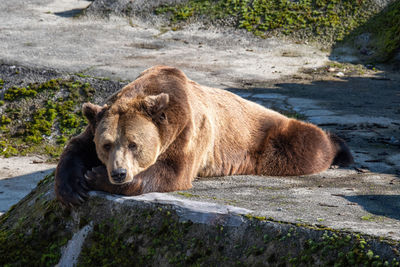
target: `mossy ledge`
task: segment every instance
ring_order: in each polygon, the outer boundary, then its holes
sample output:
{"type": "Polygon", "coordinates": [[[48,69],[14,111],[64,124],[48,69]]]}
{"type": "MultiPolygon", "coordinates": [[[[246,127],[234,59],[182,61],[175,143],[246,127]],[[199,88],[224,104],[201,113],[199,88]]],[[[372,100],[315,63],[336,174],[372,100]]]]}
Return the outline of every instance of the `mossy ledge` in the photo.
{"type": "Polygon", "coordinates": [[[381,9],[375,1],[367,0],[343,0],[345,1],[307,0],[294,1],[286,0],[218,0],[214,1],[202,0],[188,0],[183,3],[172,5],[164,5],[155,9],[155,14],[168,14],[173,29],[177,29],[186,21],[196,20],[207,21],[219,25],[227,25],[245,29],[263,38],[273,36],[288,36],[297,40],[302,40],[315,41],[329,46],[335,42],[342,39],[354,29],[364,23],[381,9]]]}
{"type": "Polygon", "coordinates": [[[82,132],[87,123],[81,111],[82,104],[89,101],[100,104],[110,95],[124,86],[127,82],[112,81],[103,77],[93,77],[80,73],[71,74],[59,73],[53,70],[29,68],[29,67],[0,64],[0,91],[4,93],[0,95],[0,157],[22,156],[29,155],[45,155],[49,161],[56,161],[63,150],[65,143],[72,137],[82,132]]]}
{"type": "Polygon", "coordinates": [[[381,12],[369,19],[368,22],[356,29],[341,42],[337,44],[338,47],[345,46],[355,47],[359,52],[359,56],[367,62],[384,62],[393,60],[395,56],[400,50],[400,0],[396,0],[392,2],[381,12]],[[366,40],[360,43],[357,39],[361,37],[366,40]]]}
{"type": "Polygon", "coordinates": [[[27,196],[0,218],[0,266],[7,266],[50,266],[68,258],[77,235],[84,228],[86,233],[82,240],[82,247],[75,251],[77,258],[76,266],[182,266],[249,266],[324,265],[347,266],[351,265],[368,266],[400,266],[399,242],[348,232],[306,225],[297,225],[250,215],[245,211],[228,206],[213,206],[209,210],[199,207],[204,204],[190,200],[178,199],[169,194],[151,194],[129,198],[94,192],[85,204],[71,210],[65,209],[55,200],[53,176],[48,176],[27,196]]]}
{"type": "Polygon", "coordinates": [[[57,157],[60,153],[64,144],[68,138],[79,133],[86,124],[81,112],[80,107],[83,102],[91,100],[95,90],[89,83],[71,79],[51,79],[43,83],[32,83],[24,87],[12,86],[5,90],[3,105],[1,109],[4,113],[0,118],[0,136],[4,140],[0,142],[0,155],[7,157],[22,154],[22,155],[41,150],[46,152],[52,156],[57,157]]]}

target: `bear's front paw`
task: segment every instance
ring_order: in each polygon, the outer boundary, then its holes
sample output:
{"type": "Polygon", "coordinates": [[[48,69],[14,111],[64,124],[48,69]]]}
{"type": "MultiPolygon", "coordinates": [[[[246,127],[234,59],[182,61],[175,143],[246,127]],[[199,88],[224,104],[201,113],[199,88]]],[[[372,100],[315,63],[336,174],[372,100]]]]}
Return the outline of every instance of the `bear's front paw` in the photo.
{"type": "Polygon", "coordinates": [[[106,190],[106,189],[110,184],[106,167],[102,165],[103,166],[98,166],[89,170],[85,173],[85,178],[86,182],[90,189],[95,190],[107,191],[106,190]]]}
{"type": "Polygon", "coordinates": [[[82,204],[88,197],[88,193],[89,189],[84,178],[80,176],[76,176],[77,179],[72,180],[67,179],[67,177],[63,179],[62,178],[56,179],[56,194],[58,199],[66,206],[71,207],[82,204]]]}

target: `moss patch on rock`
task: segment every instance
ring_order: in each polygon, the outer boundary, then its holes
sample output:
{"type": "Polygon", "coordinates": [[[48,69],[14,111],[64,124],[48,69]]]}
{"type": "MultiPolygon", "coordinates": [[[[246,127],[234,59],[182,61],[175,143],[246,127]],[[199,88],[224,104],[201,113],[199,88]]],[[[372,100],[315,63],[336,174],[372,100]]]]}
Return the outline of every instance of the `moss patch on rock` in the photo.
{"type": "Polygon", "coordinates": [[[69,216],[69,212],[62,209],[58,202],[54,198],[54,194],[48,194],[53,186],[54,174],[44,179],[51,182],[43,183],[17,204],[11,208],[8,212],[0,217],[0,266],[53,266],[58,263],[61,255],[61,249],[68,241],[71,237],[71,232],[68,228],[64,218],[69,216]]]}
{"type": "Polygon", "coordinates": [[[219,0],[215,1],[199,0],[190,0],[183,4],[162,6],[155,9],[156,14],[169,14],[170,22],[174,25],[179,25],[180,22],[189,20],[193,18],[199,18],[203,21],[210,21],[221,24],[226,24],[240,28],[243,28],[261,37],[267,37],[273,35],[284,35],[293,37],[297,39],[317,41],[327,44],[331,44],[337,40],[341,40],[354,29],[364,23],[372,16],[378,12],[379,8],[374,1],[366,0],[347,0],[343,1],[309,0],[292,1],[288,0],[219,0]]]}
{"type": "Polygon", "coordinates": [[[32,83],[24,87],[11,86],[5,90],[3,104],[1,108],[4,113],[0,119],[0,136],[2,140],[0,143],[0,155],[7,157],[17,155],[24,155],[34,153],[47,154],[53,157],[59,156],[66,141],[72,136],[81,132],[83,128],[87,123],[82,114],[81,109],[82,102],[90,101],[96,90],[87,82],[83,82],[73,79],[60,79],[51,79],[43,83],[32,83]]]}
{"type": "Polygon", "coordinates": [[[62,151],[65,143],[73,136],[79,134],[86,125],[86,121],[82,114],[81,109],[82,104],[88,101],[100,104],[111,95],[126,85],[128,81],[115,81],[102,77],[95,77],[79,73],[71,74],[61,73],[51,69],[42,69],[4,64],[0,64],[0,118],[0,157],[21,156],[35,154],[45,155],[51,161],[56,160],[62,151]]]}

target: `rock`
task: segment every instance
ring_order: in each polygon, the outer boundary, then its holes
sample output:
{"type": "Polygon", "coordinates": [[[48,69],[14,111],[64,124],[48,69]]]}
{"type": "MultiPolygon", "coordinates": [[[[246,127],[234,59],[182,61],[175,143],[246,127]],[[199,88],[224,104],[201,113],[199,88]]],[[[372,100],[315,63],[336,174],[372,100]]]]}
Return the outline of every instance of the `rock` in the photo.
{"type": "Polygon", "coordinates": [[[343,72],[339,72],[334,75],[336,77],[343,77],[344,75],[344,73],[343,72]]]}
{"type": "Polygon", "coordinates": [[[298,264],[302,265],[363,264],[382,263],[399,264],[397,252],[400,248],[399,242],[343,231],[332,230],[320,224],[316,226],[281,222],[271,218],[252,216],[246,209],[178,198],[170,194],[152,193],[135,197],[124,197],[91,191],[89,200],[81,206],[69,210],[61,206],[55,198],[53,176],[48,176],[38,184],[38,187],[0,218],[0,265],[55,265],[62,266],[85,265],[89,266],[110,265],[126,266],[134,263],[143,266],[172,266],[177,264],[188,265],[210,265],[231,266],[235,264],[254,265],[260,263],[276,265],[298,264]]]}

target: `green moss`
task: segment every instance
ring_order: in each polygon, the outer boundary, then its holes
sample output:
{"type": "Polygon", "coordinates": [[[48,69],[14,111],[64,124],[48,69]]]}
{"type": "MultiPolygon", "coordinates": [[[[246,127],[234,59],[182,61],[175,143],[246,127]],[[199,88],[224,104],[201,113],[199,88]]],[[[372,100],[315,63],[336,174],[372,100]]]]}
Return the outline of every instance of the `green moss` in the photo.
{"type": "Polygon", "coordinates": [[[0,156],[3,156],[7,158],[9,157],[18,155],[18,152],[16,148],[15,148],[5,140],[0,140],[0,156]]]}
{"type": "MultiPolygon", "coordinates": [[[[100,223],[96,223],[84,246],[78,262],[78,266],[128,266],[134,263],[140,266],[155,265],[172,265],[185,266],[212,265],[217,262],[222,266],[245,265],[253,266],[266,261],[273,265],[320,265],[351,266],[355,265],[369,266],[389,264],[391,266],[398,266],[399,262],[395,259],[390,261],[382,259],[376,253],[370,240],[356,234],[329,230],[307,230],[302,226],[295,227],[285,223],[272,227],[269,219],[248,215],[244,235],[237,236],[237,228],[219,225],[212,226],[180,221],[175,211],[162,208],[132,208],[120,212],[123,216],[108,218],[100,223]]],[[[80,227],[86,225],[89,221],[80,222],[80,227]]]]}
{"type": "Polygon", "coordinates": [[[53,79],[41,84],[33,83],[35,84],[29,84],[29,85],[25,87],[21,87],[13,86],[6,90],[4,95],[4,99],[8,101],[14,101],[23,98],[29,98],[34,97],[39,93],[45,90],[51,90],[56,91],[60,89],[60,85],[58,84],[62,81],[59,79],[53,79]]]}
{"type": "Polygon", "coordinates": [[[75,80],[52,79],[42,83],[32,83],[23,88],[13,87],[6,90],[5,96],[6,114],[0,118],[0,137],[6,141],[2,142],[3,151],[0,151],[0,155],[7,156],[19,154],[24,155],[32,153],[47,154],[53,157],[59,157],[63,146],[70,137],[81,132],[86,123],[81,110],[82,103],[90,101],[95,91],[93,87],[88,83],[75,80]],[[28,114],[23,114],[20,109],[16,109],[13,102],[24,97],[29,101],[34,102],[36,109],[28,114]],[[11,131],[8,129],[15,129],[11,131]]]}
{"type": "Polygon", "coordinates": [[[364,215],[366,216],[362,216],[361,219],[362,220],[366,221],[370,221],[374,220],[374,216],[370,215],[364,215]]]}
{"type": "Polygon", "coordinates": [[[37,92],[37,91],[30,88],[29,86],[25,88],[25,87],[20,88],[15,86],[13,86],[6,91],[4,95],[4,99],[9,101],[13,101],[17,99],[23,98],[32,97],[36,96],[37,92]]]}
{"type": "Polygon", "coordinates": [[[254,220],[264,221],[268,219],[264,216],[255,216],[251,214],[246,214],[245,216],[246,218],[251,220],[256,219],[254,220]]]}
{"type": "Polygon", "coordinates": [[[89,75],[86,75],[82,73],[75,73],[76,76],[83,78],[89,77],[89,75]]]}
{"type": "Polygon", "coordinates": [[[58,144],[64,144],[68,141],[67,137],[66,137],[62,135],[63,136],[58,136],[56,142],[58,144]]]}
{"type": "Polygon", "coordinates": [[[178,194],[185,197],[190,198],[196,197],[200,197],[199,195],[195,195],[187,192],[177,192],[177,194],[178,194]]]}
{"type": "MultiPolygon", "coordinates": [[[[208,261],[205,257],[209,256],[211,252],[204,242],[196,238],[192,237],[192,222],[180,222],[175,212],[160,210],[155,210],[131,209],[128,213],[128,220],[132,223],[127,224],[127,220],[112,218],[107,219],[100,223],[94,225],[94,228],[83,248],[80,256],[78,266],[130,266],[134,263],[135,266],[146,266],[156,262],[162,265],[173,265],[180,266],[197,265],[208,261]],[[192,252],[190,255],[186,253],[189,248],[192,252]]],[[[220,232],[220,228],[211,231],[220,232]]],[[[215,238],[211,240],[215,243],[215,238]]]]}
{"type": "MultiPolygon", "coordinates": [[[[67,229],[66,222],[61,219],[66,215],[64,211],[56,200],[47,200],[44,193],[48,191],[50,185],[46,183],[40,183],[38,188],[35,190],[1,217],[0,224],[0,266],[53,266],[58,263],[61,255],[61,249],[68,241],[72,237],[71,232],[67,229]],[[37,197],[36,201],[32,202],[30,197],[37,197]]],[[[49,175],[47,180],[53,179],[49,175]]]]}
{"type": "Polygon", "coordinates": [[[5,115],[2,115],[0,118],[0,125],[6,125],[10,123],[11,121],[12,120],[5,115]]]}
{"type": "Polygon", "coordinates": [[[55,175],[55,171],[53,171],[53,172],[47,175],[41,180],[38,182],[37,186],[40,186],[45,185],[49,183],[54,181],[55,175]]]}
{"type": "MultiPolygon", "coordinates": [[[[389,266],[389,262],[381,259],[379,256],[374,256],[373,252],[370,248],[370,243],[358,235],[351,234],[344,235],[328,232],[326,230],[322,236],[321,240],[317,241],[309,239],[305,243],[305,248],[299,256],[290,259],[290,263],[298,265],[309,264],[317,260],[316,255],[319,255],[323,257],[334,256],[334,258],[324,263],[328,265],[343,266],[389,266]]],[[[399,266],[399,260],[393,259],[390,266],[399,266]]]]}
{"type": "Polygon", "coordinates": [[[128,243],[124,242],[123,238],[118,232],[118,225],[102,223],[94,226],[94,232],[91,238],[91,246],[83,249],[81,256],[80,264],[83,266],[129,266],[133,257],[135,259],[135,263],[139,266],[143,261],[142,257],[134,255],[137,253],[137,245],[134,243],[128,243]]]}
{"type": "Polygon", "coordinates": [[[394,55],[400,47],[400,1],[398,0],[388,5],[383,11],[373,18],[364,26],[357,30],[350,38],[351,39],[359,34],[363,32],[367,32],[371,34],[370,48],[377,52],[371,57],[375,60],[382,61],[386,61],[392,59],[394,55]]]}
{"type": "Polygon", "coordinates": [[[32,233],[27,234],[23,230],[19,228],[12,230],[0,230],[0,264],[10,266],[53,266],[58,263],[61,255],[60,252],[60,248],[67,243],[68,239],[67,237],[60,238],[56,228],[53,226],[52,231],[48,231],[47,235],[41,237],[38,233],[42,234],[42,226],[38,226],[34,227],[32,233]]]}
{"type": "Polygon", "coordinates": [[[43,139],[43,135],[50,136],[54,120],[57,115],[55,110],[51,108],[45,108],[37,110],[32,116],[32,121],[28,122],[26,126],[26,130],[25,135],[26,133],[25,141],[35,143],[40,143],[43,139]]]}
{"type": "Polygon", "coordinates": [[[297,38],[302,37],[297,34],[300,30],[305,39],[312,39],[316,37],[331,43],[335,40],[340,40],[358,26],[366,22],[371,16],[377,12],[377,6],[371,1],[346,0],[342,1],[336,0],[332,1],[324,0],[302,0],[298,1],[280,0],[219,0],[215,1],[199,0],[191,0],[186,3],[178,5],[163,6],[156,9],[156,14],[170,14],[171,23],[176,24],[177,22],[184,21],[194,16],[201,17],[205,16],[214,21],[219,22],[229,17],[234,19],[236,27],[245,29],[261,37],[265,37],[271,34],[279,32],[288,35],[296,35],[297,38]]]}

